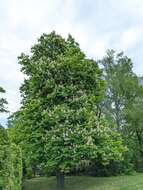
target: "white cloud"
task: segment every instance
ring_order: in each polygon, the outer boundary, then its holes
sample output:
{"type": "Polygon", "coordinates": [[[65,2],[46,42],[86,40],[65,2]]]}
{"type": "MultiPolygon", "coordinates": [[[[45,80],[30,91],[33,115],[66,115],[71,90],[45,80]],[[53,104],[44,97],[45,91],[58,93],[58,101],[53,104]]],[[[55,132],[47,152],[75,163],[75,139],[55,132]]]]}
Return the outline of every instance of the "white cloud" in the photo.
{"type": "Polygon", "coordinates": [[[133,48],[138,42],[139,42],[143,35],[143,28],[139,26],[139,27],[132,28],[125,30],[121,36],[120,45],[121,48],[122,46],[123,50],[125,50],[133,48]]]}
{"type": "Polygon", "coordinates": [[[51,16],[57,8],[58,7],[61,0],[52,1],[50,0],[41,0],[43,1],[37,0],[10,0],[8,6],[9,17],[11,20],[11,24],[13,28],[15,28],[19,25],[26,25],[30,27],[30,25],[37,27],[38,26],[39,28],[39,25],[36,25],[41,23],[41,24],[45,23],[46,25],[45,21],[50,19],[47,17],[46,19],[46,15],[51,16]]]}
{"type": "Polygon", "coordinates": [[[104,41],[102,40],[96,40],[94,44],[91,45],[91,48],[89,45],[90,49],[89,50],[90,54],[88,55],[95,57],[95,58],[99,58],[103,57],[107,49],[104,41]]]}
{"type": "MultiPolygon", "coordinates": [[[[110,2],[111,7],[112,5],[112,12],[114,9],[117,13],[119,12],[123,14],[125,13],[127,18],[128,16],[133,15],[136,17],[140,16],[138,17],[143,17],[143,13],[142,11],[143,5],[143,1],[141,0],[115,0],[117,1],[113,0],[109,0],[110,2]]],[[[121,14],[120,16],[122,16],[121,14]]],[[[129,17],[128,19],[130,19],[129,17]]],[[[132,19],[134,19],[133,17],[132,19]]],[[[108,3],[108,0],[107,1],[108,3]]]]}

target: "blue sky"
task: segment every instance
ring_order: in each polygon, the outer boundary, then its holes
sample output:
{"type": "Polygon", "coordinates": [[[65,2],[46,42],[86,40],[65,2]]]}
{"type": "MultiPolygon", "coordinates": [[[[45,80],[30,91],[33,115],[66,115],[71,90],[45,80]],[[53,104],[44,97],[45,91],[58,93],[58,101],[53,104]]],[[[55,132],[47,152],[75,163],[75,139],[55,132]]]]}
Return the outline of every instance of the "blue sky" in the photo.
{"type": "MultiPolygon", "coordinates": [[[[87,54],[89,56],[96,59],[102,57],[107,49],[114,49],[117,51],[124,51],[126,55],[132,58],[134,65],[134,71],[139,75],[143,75],[143,0],[0,0],[0,68],[0,86],[3,86],[6,90],[5,96],[9,103],[8,109],[12,112],[16,111],[20,105],[20,98],[19,87],[23,80],[23,76],[17,62],[17,57],[22,52],[28,53],[32,44],[35,43],[37,38],[43,33],[48,33],[54,30],[66,38],[69,32],[74,36],[76,40],[87,54]]],[[[0,115],[0,122],[5,123],[7,115],[0,115]]]]}

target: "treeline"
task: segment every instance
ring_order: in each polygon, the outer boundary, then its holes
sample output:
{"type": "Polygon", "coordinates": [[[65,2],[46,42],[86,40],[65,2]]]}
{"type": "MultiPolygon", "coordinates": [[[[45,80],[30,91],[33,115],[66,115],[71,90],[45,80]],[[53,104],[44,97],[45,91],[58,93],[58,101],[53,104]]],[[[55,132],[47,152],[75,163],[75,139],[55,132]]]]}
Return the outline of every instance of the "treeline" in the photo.
{"type": "Polygon", "coordinates": [[[64,186],[64,175],[75,174],[73,175],[86,174],[100,176],[118,175],[124,173],[128,174],[134,171],[143,171],[143,109],[143,80],[134,73],[132,60],[122,53],[117,53],[112,50],[108,50],[104,58],[96,61],[88,58],[81,50],[78,43],[70,35],[65,39],[53,32],[49,34],[44,34],[39,38],[37,43],[32,47],[29,55],[21,54],[18,59],[21,66],[21,70],[26,76],[23,84],[20,89],[22,100],[20,109],[9,118],[8,127],[8,132],[11,142],[20,147],[22,152],[23,168],[23,177],[33,177],[39,175],[56,175],[58,188],[63,190],[64,186]]]}

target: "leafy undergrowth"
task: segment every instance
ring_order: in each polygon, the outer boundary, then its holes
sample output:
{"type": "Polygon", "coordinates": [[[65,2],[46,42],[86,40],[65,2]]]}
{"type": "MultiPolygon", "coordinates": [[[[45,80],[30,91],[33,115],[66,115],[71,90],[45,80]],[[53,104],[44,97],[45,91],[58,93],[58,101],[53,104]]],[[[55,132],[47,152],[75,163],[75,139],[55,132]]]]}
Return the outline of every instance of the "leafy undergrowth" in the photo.
{"type": "MultiPolygon", "coordinates": [[[[92,177],[80,176],[76,176],[66,177],[66,181],[65,190],[143,190],[143,174],[134,174],[136,175],[128,176],[108,177],[92,177]]],[[[40,178],[36,178],[29,180],[25,181],[24,186],[24,190],[56,190],[56,182],[54,177],[46,178],[47,177],[42,177],[40,178]]]]}

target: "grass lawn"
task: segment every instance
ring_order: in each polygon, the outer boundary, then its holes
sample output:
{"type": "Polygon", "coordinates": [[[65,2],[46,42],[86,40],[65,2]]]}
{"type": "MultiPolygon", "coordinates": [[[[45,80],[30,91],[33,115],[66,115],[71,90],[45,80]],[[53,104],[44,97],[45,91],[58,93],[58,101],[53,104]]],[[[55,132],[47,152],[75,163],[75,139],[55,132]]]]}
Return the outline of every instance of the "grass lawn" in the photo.
{"type": "MultiPolygon", "coordinates": [[[[66,177],[66,181],[65,190],[143,190],[143,174],[133,174],[135,175],[128,176],[108,177],[92,177],[80,176],[76,176],[66,177]]],[[[45,177],[40,177],[42,178],[37,178],[25,181],[24,185],[25,189],[26,190],[56,190],[56,182],[54,177],[47,178],[45,177]]]]}

